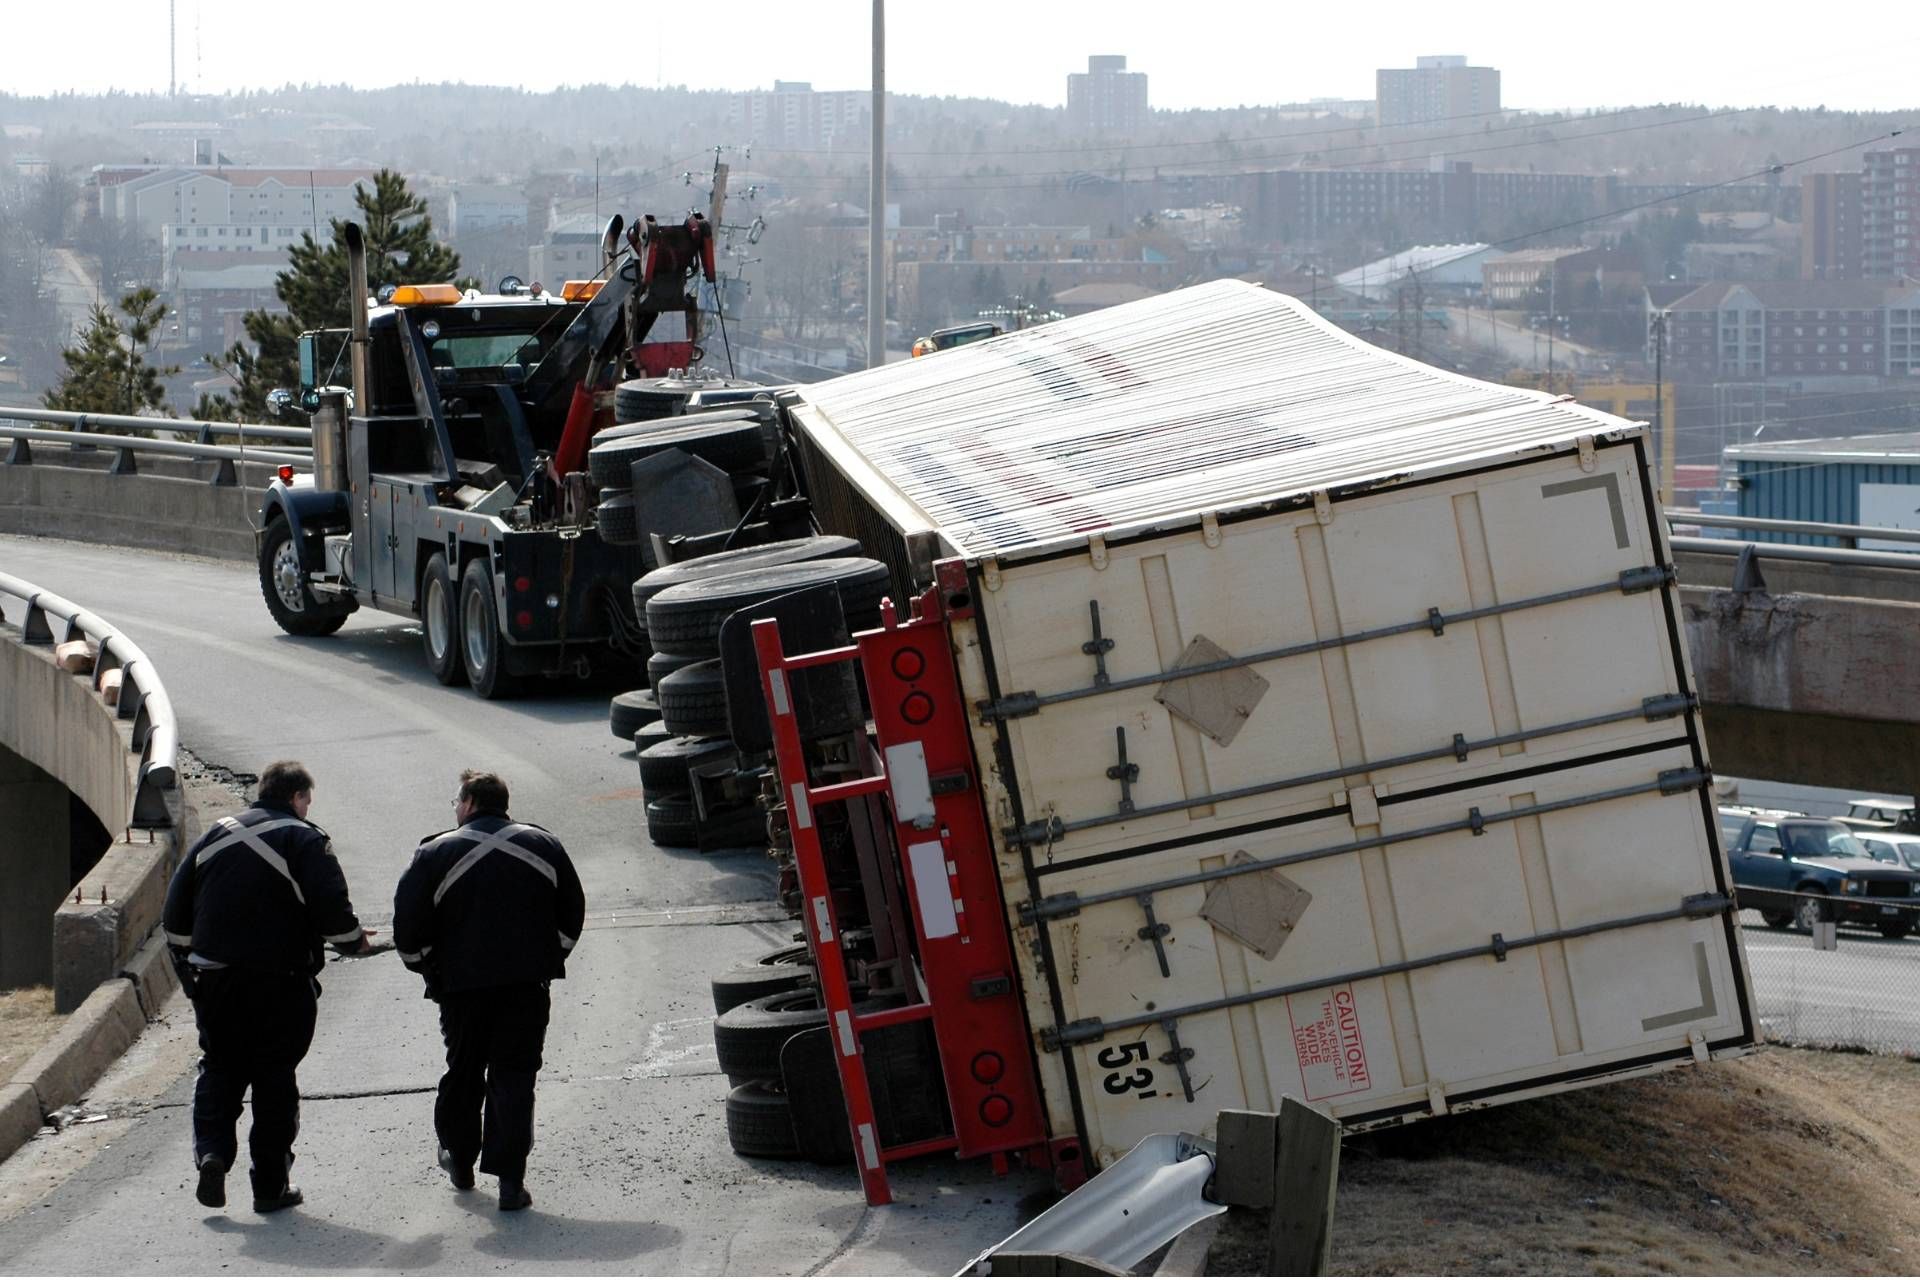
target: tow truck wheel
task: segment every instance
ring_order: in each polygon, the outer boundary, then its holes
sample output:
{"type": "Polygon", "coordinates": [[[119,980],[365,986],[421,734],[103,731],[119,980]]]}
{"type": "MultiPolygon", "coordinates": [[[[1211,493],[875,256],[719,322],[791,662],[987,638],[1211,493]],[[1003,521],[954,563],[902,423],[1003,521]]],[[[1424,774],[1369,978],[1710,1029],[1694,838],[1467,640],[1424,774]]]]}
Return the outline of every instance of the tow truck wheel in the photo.
{"type": "Polygon", "coordinates": [[[511,696],[517,683],[505,667],[505,642],[499,631],[493,578],[485,557],[470,560],[461,578],[459,601],[459,636],[465,669],[473,689],[483,698],[491,700],[511,696]]]}
{"type": "Polygon", "coordinates": [[[443,552],[435,552],[429,560],[423,574],[421,600],[422,638],[427,663],[434,676],[441,684],[450,686],[464,683],[466,678],[456,601],[458,589],[443,552]]]}
{"type": "Polygon", "coordinates": [[[333,634],[342,627],[352,608],[320,601],[307,584],[298,549],[287,520],[277,514],[269,521],[259,554],[258,570],[264,600],[277,625],[287,634],[304,637],[319,637],[333,634]]]}

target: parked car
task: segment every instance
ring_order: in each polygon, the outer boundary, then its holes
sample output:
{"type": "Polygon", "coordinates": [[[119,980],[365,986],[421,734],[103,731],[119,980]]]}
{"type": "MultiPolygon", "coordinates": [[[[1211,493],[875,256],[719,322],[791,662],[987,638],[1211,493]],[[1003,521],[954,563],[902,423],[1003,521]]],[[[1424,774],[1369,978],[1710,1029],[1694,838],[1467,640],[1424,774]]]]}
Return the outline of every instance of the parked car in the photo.
{"type": "Polygon", "coordinates": [[[1920,836],[1889,832],[1859,832],[1859,837],[1862,844],[1878,859],[1891,862],[1911,870],[1920,871],[1920,836]]]}
{"type": "Polygon", "coordinates": [[[1830,919],[1845,927],[1875,930],[1891,940],[1906,937],[1920,920],[1920,870],[1876,858],[1856,833],[1840,821],[1778,811],[1727,806],[1720,809],[1721,830],[1741,906],[1759,909],[1769,927],[1810,930],[1814,923],[1830,919]]]}

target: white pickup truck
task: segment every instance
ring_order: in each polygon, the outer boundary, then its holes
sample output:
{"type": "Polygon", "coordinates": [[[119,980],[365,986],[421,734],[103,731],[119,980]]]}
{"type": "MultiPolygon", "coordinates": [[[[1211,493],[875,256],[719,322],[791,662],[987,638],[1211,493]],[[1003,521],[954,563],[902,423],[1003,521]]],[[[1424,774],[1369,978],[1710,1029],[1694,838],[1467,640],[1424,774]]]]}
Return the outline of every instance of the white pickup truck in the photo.
{"type": "MultiPolygon", "coordinates": [[[[862,666],[874,721],[863,779],[820,769],[794,736],[777,758],[840,1091],[870,1200],[886,1198],[885,1162],[940,1149],[1080,1169],[1112,1160],[1149,1132],[1202,1131],[1221,1108],[1273,1109],[1291,1095],[1364,1129],[1745,1053],[1757,1036],[1662,518],[1650,487],[1645,428],[1549,395],[1471,380],[1389,354],[1334,328],[1297,300],[1227,280],[807,387],[788,411],[819,521],[893,567],[893,620],[838,654],[862,666]],[[877,1056],[873,1038],[911,1022],[932,1025],[905,1072],[943,1095],[945,1119],[906,1133],[886,1113],[905,1087],[898,1048],[877,1056]],[[896,1000],[860,1003],[848,926],[904,939],[896,1000]],[[808,856],[815,817],[835,803],[866,807],[879,854],[808,856]]],[[[766,620],[755,629],[778,744],[796,659],[766,620]]]]}

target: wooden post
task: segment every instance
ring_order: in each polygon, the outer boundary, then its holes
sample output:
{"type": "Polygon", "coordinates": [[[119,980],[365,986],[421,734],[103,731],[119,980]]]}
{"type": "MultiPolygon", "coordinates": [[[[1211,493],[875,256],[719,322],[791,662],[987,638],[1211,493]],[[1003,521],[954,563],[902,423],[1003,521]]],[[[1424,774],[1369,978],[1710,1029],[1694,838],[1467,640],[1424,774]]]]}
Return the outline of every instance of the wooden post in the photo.
{"type": "Polygon", "coordinates": [[[1329,1256],[1337,1180],[1341,1131],[1339,1122],[1292,1098],[1283,1098],[1276,1128],[1273,1207],[1270,1227],[1268,1275],[1279,1276],[1324,1276],[1329,1256]]]}

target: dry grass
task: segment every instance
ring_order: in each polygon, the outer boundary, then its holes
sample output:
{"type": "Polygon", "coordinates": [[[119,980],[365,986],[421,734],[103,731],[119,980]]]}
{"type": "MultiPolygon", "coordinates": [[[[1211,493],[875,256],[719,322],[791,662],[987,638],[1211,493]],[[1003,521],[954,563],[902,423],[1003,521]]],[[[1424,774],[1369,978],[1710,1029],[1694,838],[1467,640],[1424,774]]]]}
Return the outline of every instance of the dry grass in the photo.
{"type": "Polygon", "coordinates": [[[0,992],[0,1081],[7,1080],[45,1041],[63,1019],[54,1013],[52,990],[46,987],[33,987],[0,992]]]}
{"type": "MultiPolygon", "coordinates": [[[[1911,1274],[1920,1266],[1920,1063],[1896,1057],[1775,1048],[1757,1057],[1681,1071],[1350,1139],[1343,1150],[1332,1261],[1337,1274],[1911,1274]]],[[[1217,1248],[1217,1273],[1246,1273],[1264,1264],[1263,1222],[1230,1225],[1217,1248]]]]}

